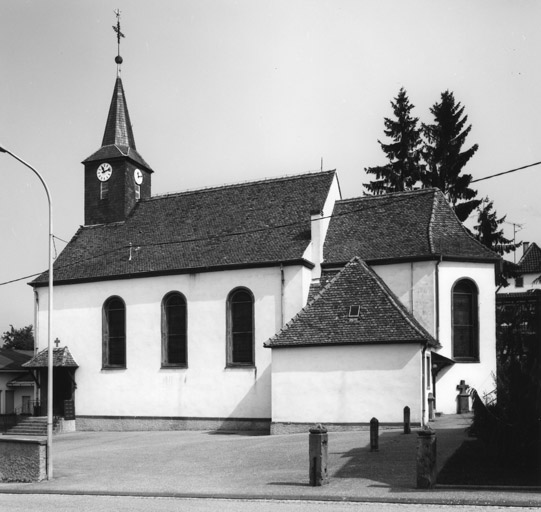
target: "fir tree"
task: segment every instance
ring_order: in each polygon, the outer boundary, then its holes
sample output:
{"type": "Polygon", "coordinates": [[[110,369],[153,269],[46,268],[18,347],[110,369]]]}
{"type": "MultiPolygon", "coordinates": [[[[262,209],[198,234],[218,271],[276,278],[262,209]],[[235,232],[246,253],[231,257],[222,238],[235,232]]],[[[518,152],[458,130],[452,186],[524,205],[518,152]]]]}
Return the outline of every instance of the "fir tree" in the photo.
{"type": "Polygon", "coordinates": [[[466,126],[468,117],[464,113],[464,107],[456,101],[452,92],[446,91],[441,94],[441,101],[433,105],[430,111],[434,118],[434,124],[423,124],[423,133],[426,140],[423,154],[427,167],[427,172],[422,175],[423,187],[437,187],[443,192],[454,209],[459,219],[463,222],[482,201],[475,199],[477,192],[469,187],[472,179],[471,175],[462,173],[465,166],[478,149],[477,143],[465,151],[461,150],[471,129],[471,125],[466,126]]]}
{"type": "Polygon", "coordinates": [[[493,208],[493,202],[486,196],[481,202],[477,209],[478,215],[477,220],[478,224],[474,226],[475,237],[485,246],[501,255],[513,251],[522,244],[516,243],[504,236],[503,231],[500,227],[505,221],[506,215],[498,219],[497,213],[493,208]]]}
{"type": "Polygon", "coordinates": [[[417,127],[419,119],[411,116],[411,112],[414,107],[410,102],[405,89],[401,88],[396,98],[391,103],[395,119],[385,118],[384,123],[385,127],[384,133],[392,142],[386,143],[377,140],[388,159],[387,165],[365,168],[365,173],[375,175],[376,180],[364,185],[367,195],[378,195],[390,192],[395,192],[413,189],[420,179],[420,175],[423,168],[421,161],[421,130],[417,127]]]}

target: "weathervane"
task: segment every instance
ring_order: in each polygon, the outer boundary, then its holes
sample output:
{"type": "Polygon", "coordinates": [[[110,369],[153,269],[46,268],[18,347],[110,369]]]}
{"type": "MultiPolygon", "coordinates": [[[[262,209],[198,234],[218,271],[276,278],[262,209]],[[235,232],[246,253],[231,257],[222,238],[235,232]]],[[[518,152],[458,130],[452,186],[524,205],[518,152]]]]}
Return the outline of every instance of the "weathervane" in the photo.
{"type": "Polygon", "coordinates": [[[112,27],[115,32],[117,36],[117,56],[115,57],[115,61],[117,65],[117,75],[120,76],[120,65],[122,64],[123,60],[120,54],[120,40],[126,36],[121,32],[120,22],[120,18],[121,12],[118,8],[114,12],[117,18],[117,22],[116,26],[113,25],[112,27]]]}

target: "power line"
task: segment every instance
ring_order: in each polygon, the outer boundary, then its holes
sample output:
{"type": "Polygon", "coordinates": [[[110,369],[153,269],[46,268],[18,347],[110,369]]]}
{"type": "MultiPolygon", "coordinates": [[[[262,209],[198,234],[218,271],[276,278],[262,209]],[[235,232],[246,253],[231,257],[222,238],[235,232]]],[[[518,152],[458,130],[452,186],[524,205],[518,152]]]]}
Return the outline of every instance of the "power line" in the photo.
{"type": "Polygon", "coordinates": [[[506,171],[492,175],[485,177],[476,179],[471,181],[470,183],[473,183],[489,179],[507,174],[511,173],[528,168],[541,164],[541,161],[533,163],[517,168],[506,171]]]}

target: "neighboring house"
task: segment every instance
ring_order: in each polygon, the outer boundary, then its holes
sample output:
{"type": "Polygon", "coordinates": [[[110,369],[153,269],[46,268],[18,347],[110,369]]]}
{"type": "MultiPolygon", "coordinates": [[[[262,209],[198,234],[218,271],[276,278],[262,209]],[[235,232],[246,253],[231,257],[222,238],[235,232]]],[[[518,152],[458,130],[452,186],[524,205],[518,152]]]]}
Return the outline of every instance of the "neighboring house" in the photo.
{"type": "MultiPolygon", "coordinates": [[[[78,429],[269,429],[270,424],[324,422],[353,425],[368,422],[375,414],[383,424],[400,421],[404,405],[411,407],[413,423],[427,421],[430,393],[435,396],[437,411],[456,412],[457,385],[462,380],[481,391],[493,387],[492,374],[495,370],[495,264],[499,258],[474,240],[462,226],[439,191],[431,189],[377,197],[342,200],[336,171],[321,172],[151,197],[152,169],[137,152],[121,80],[117,77],[101,148],[85,160],[85,221],[55,262],[54,332],[81,366],[72,366],[69,375],[53,392],[75,399],[78,429]],[[319,392],[324,411],[314,411],[319,392]],[[310,314],[310,329],[301,326],[310,314]],[[329,309],[328,298],[332,296],[335,309],[329,309]],[[320,387],[307,389],[307,382],[320,387]]],[[[47,273],[32,282],[36,292],[37,344],[44,348],[47,306],[47,273]]],[[[45,369],[36,367],[40,381],[45,369]]]]}
{"type": "Polygon", "coordinates": [[[35,381],[27,369],[23,367],[23,364],[29,361],[33,355],[33,351],[28,351],[0,348],[0,414],[29,414],[33,413],[33,402],[35,398],[35,381]]]}
{"type": "Polygon", "coordinates": [[[517,265],[513,267],[513,272],[517,276],[509,280],[510,286],[498,288],[498,293],[504,294],[525,292],[532,289],[541,289],[541,249],[536,243],[523,242],[523,255],[517,265]],[[540,282],[536,282],[538,279],[540,282]]]}

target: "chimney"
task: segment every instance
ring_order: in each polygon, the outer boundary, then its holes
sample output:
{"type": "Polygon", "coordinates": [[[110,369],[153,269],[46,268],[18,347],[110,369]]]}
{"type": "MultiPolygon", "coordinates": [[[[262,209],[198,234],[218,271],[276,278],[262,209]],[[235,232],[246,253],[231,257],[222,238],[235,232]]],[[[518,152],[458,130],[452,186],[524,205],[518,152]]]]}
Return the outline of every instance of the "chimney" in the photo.
{"type": "Polygon", "coordinates": [[[523,254],[525,254],[529,247],[530,243],[531,242],[523,242],[522,247],[523,245],[523,254]]]}

